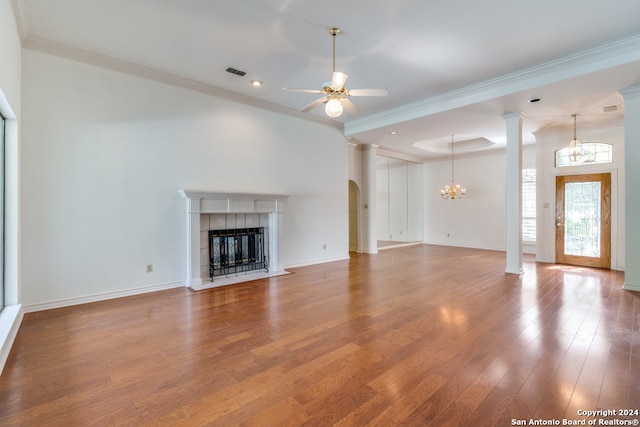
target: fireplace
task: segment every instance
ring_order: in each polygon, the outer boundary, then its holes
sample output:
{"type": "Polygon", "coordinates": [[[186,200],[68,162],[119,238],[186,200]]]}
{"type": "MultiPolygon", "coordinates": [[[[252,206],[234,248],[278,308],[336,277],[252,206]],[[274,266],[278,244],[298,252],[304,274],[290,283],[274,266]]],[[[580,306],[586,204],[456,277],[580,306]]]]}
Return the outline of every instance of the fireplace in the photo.
{"type": "Polygon", "coordinates": [[[284,274],[288,274],[279,262],[278,249],[281,243],[282,218],[284,203],[288,196],[280,195],[225,193],[185,190],[179,191],[187,200],[186,224],[187,228],[187,275],[185,286],[198,290],[284,274]],[[220,244],[220,238],[225,237],[226,258],[233,252],[233,263],[227,258],[225,271],[216,264],[214,247],[214,273],[212,267],[210,244],[210,235],[220,244]],[[240,249],[236,250],[239,244],[249,244],[250,239],[254,244],[256,239],[263,241],[261,249],[243,250],[240,260],[240,249]],[[232,240],[226,240],[230,231],[243,236],[238,236],[239,240],[233,240],[233,247],[228,246],[232,240]],[[255,229],[262,229],[261,234],[255,229]],[[257,259],[251,261],[247,258],[257,259]]]}
{"type": "Polygon", "coordinates": [[[208,230],[209,266],[209,275],[212,282],[216,276],[222,276],[258,270],[263,270],[268,271],[268,266],[267,257],[264,250],[264,227],[252,227],[248,228],[217,230],[208,230]]]}

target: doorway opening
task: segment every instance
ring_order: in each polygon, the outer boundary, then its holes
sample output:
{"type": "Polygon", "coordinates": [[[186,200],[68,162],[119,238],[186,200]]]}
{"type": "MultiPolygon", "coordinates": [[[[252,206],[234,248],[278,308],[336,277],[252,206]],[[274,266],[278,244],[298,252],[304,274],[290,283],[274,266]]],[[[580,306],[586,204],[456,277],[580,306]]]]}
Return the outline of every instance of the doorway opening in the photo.
{"type": "Polygon", "coordinates": [[[349,180],[349,206],[349,252],[357,252],[359,249],[359,214],[358,209],[360,196],[359,193],[359,189],[355,181],[349,180]]]}
{"type": "Polygon", "coordinates": [[[556,259],[557,263],[610,269],[611,259],[611,173],[593,174],[556,176],[556,259]]]}

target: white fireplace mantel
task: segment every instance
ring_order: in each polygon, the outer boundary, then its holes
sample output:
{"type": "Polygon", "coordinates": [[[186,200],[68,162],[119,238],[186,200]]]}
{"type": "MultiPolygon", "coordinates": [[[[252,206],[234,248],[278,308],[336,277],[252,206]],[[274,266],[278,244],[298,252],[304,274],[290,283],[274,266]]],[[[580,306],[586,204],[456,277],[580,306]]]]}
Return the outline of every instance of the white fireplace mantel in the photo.
{"type": "MultiPolygon", "coordinates": [[[[200,214],[235,214],[266,213],[269,217],[269,268],[268,275],[276,275],[284,273],[284,269],[278,262],[278,247],[281,235],[281,214],[283,213],[284,201],[289,197],[285,195],[263,194],[224,193],[181,189],[179,193],[187,199],[186,214],[187,236],[187,277],[185,285],[195,290],[203,289],[243,281],[242,277],[236,280],[224,280],[217,282],[204,282],[200,275],[200,214]]],[[[251,275],[244,275],[245,280],[253,279],[251,275]]]]}

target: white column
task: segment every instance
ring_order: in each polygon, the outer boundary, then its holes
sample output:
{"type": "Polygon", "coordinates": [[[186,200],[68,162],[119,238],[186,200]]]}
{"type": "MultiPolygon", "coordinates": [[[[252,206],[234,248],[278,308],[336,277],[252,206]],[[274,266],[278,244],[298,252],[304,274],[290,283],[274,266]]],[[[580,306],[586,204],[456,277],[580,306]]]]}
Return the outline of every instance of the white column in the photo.
{"type": "Polygon", "coordinates": [[[278,244],[282,241],[281,236],[282,222],[281,215],[276,211],[269,214],[269,244],[268,248],[269,262],[268,272],[276,272],[285,269],[279,264],[278,251],[278,244]]]}
{"type": "Polygon", "coordinates": [[[640,193],[637,189],[640,185],[640,85],[619,90],[624,99],[624,147],[625,175],[624,179],[625,191],[624,195],[625,207],[625,278],[624,289],[636,291],[640,291],[640,224],[638,220],[640,216],[640,193]]]}
{"type": "Polygon", "coordinates": [[[200,210],[201,198],[189,197],[186,199],[187,207],[186,221],[187,229],[187,276],[185,285],[190,288],[197,289],[202,286],[203,281],[200,275],[200,220],[201,208],[200,210]]]}
{"type": "Polygon", "coordinates": [[[376,205],[377,189],[376,185],[377,145],[367,145],[363,150],[362,162],[363,178],[362,192],[363,222],[363,246],[362,251],[366,253],[377,253],[377,228],[376,205]]]}
{"type": "Polygon", "coordinates": [[[522,177],[522,121],[525,116],[523,112],[507,113],[502,116],[506,123],[506,137],[507,141],[506,162],[506,256],[506,273],[515,274],[523,274],[522,261],[522,191],[521,187],[522,177]]]}

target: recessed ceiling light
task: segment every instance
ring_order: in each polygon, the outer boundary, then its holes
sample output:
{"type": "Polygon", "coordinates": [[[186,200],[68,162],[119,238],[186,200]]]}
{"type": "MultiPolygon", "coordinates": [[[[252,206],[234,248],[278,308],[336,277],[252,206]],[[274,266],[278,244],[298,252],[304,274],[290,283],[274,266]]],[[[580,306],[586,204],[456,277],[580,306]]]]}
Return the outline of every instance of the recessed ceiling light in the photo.
{"type": "Polygon", "coordinates": [[[542,98],[532,98],[531,100],[530,98],[528,102],[531,103],[536,103],[542,100],[540,99],[542,98]]]}
{"type": "Polygon", "coordinates": [[[392,131],[394,130],[388,132],[390,133],[388,134],[393,135],[397,135],[397,131],[392,131]]]}
{"type": "Polygon", "coordinates": [[[259,80],[251,80],[251,82],[250,82],[252,85],[257,87],[262,86],[263,82],[259,80]]]}

